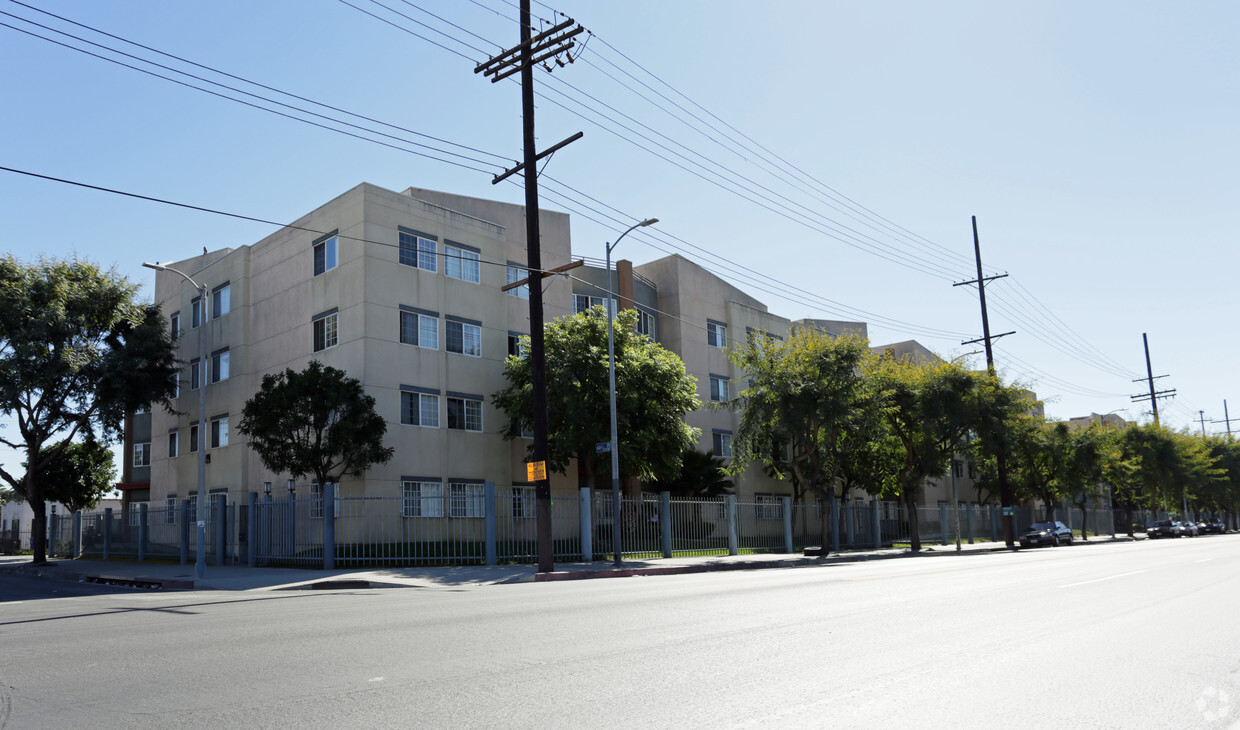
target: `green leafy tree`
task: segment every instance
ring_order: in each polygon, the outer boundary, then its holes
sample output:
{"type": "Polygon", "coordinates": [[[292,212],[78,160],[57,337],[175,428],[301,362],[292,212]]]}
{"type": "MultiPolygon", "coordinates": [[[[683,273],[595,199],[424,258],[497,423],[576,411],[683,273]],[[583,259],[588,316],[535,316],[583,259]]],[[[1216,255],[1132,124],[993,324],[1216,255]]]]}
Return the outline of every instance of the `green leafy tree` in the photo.
{"type": "MultiPolygon", "coordinates": [[[[788,478],[821,498],[828,505],[835,497],[835,488],[840,479],[845,451],[853,435],[867,430],[877,417],[877,399],[862,375],[864,367],[871,355],[865,340],[854,336],[835,338],[813,328],[798,328],[784,341],[757,334],[745,347],[731,353],[736,366],[744,370],[751,384],[731,406],[741,410],[741,419],[733,440],[733,460],[729,470],[737,474],[754,461],[781,478],[788,478]]],[[[821,537],[824,554],[828,539],[829,519],[822,519],[821,537]]]]}
{"type": "Polygon", "coordinates": [[[37,476],[45,501],[61,503],[71,512],[93,508],[114,487],[116,475],[112,451],[105,443],[94,440],[83,442],[59,443],[48,449],[48,453],[55,455],[44,463],[37,476]]]}
{"type": "Polygon", "coordinates": [[[265,375],[259,390],[244,406],[238,430],[248,437],[250,446],[270,471],[289,474],[295,478],[311,474],[320,485],[335,483],[344,475],[360,476],[371,466],[389,462],[395,449],[382,445],[387,423],[375,410],[375,399],[364,393],[361,383],[343,371],[323,364],[316,360],[301,372],[288,369],[280,373],[265,375]]]}
{"type": "MultiPolygon", "coordinates": [[[[696,379],[688,375],[680,358],[651,339],[636,332],[638,312],[624,309],[615,316],[614,337],[619,472],[647,481],[674,478],[680,471],[683,451],[694,447],[700,432],[684,423],[684,415],[701,406],[696,394],[696,379]]],[[[610,441],[610,421],[606,310],[598,305],[589,311],[555,320],[546,326],[544,346],[547,366],[548,470],[563,474],[575,457],[593,487],[596,478],[610,473],[610,454],[596,452],[595,445],[610,441]]],[[[493,402],[505,413],[504,438],[515,439],[527,432],[533,420],[531,368],[528,358],[511,356],[505,362],[506,387],[492,395],[493,402]]],[[[528,351],[528,338],[523,338],[523,350],[528,351]]]]}
{"type": "Polygon", "coordinates": [[[1010,430],[1011,456],[1011,478],[1018,497],[1039,499],[1043,504],[1046,520],[1054,519],[1056,509],[1066,495],[1063,483],[1060,478],[1063,466],[1070,453],[1070,435],[1066,424],[1047,422],[1041,418],[1025,417],[1013,421],[1013,426],[1010,430]]]}
{"type": "MultiPolygon", "coordinates": [[[[980,479],[976,486],[982,501],[997,495],[1001,507],[1014,507],[1017,503],[1016,486],[1006,473],[1011,471],[1011,465],[1007,464],[1008,469],[999,469],[1000,464],[1010,462],[1013,457],[1014,438],[1024,420],[1029,418],[1037,404],[1031,397],[1031,393],[1015,383],[1004,383],[996,374],[989,373],[976,373],[977,383],[973,399],[967,404],[972,406],[972,428],[968,449],[973,455],[980,479]]],[[[1004,518],[1004,536],[1008,547],[1015,546],[1011,518],[1004,518]]]]}
{"type": "Polygon", "coordinates": [[[711,452],[694,449],[687,449],[682,453],[680,473],[675,477],[667,480],[657,480],[650,485],[656,491],[668,491],[672,497],[691,499],[709,499],[719,497],[732,491],[733,485],[726,472],[725,461],[711,452]]]}
{"type": "Polygon", "coordinates": [[[119,437],[125,413],[157,403],[169,408],[179,372],[166,323],[157,308],[138,301],[137,286],[116,273],[82,260],[42,259],[30,265],[9,256],[0,258],[0,413],[15,419],[17,435],[0,437],[0,442],[25,454],[25,475],[14,475],[0,467],[0,477],[34,510],[33,543],[35,564],[46,563],[46,500],[40,475],[58,462],[73,443],[111,440],[119,437]]]}
{"type": "Polygon", "coordinates": [[[1083,539],[1088,540],[1088,507],[1105,493],[1104,480],[1105,466],[1110,454],[1115,448],[1115,436],[1100,424],[1093,424],[1089,427],[1070,433],[1067,442],[1068,448],[1061,466],[1059,479],[1066,494],[1075,495],[1074,503],[1081,511],[1081,529],[1083,539]]]}

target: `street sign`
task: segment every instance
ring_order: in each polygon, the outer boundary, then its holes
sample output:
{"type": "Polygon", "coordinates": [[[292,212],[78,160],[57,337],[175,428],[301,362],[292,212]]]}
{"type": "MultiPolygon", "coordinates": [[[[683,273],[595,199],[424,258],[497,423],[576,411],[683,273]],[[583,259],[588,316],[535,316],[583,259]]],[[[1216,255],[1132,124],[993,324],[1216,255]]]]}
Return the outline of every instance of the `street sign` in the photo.
{"type": "Polygon", "coordinates": [[[596,443],[596,453],[603,453],[610,452],[610,442],[604,442],[602,443],[596,443]]]}
{"type": "Polygon", "coordinates": [[[546,461],[535,462],[527,463],[527,481],[538,481],[546,479],[546,461]]]}

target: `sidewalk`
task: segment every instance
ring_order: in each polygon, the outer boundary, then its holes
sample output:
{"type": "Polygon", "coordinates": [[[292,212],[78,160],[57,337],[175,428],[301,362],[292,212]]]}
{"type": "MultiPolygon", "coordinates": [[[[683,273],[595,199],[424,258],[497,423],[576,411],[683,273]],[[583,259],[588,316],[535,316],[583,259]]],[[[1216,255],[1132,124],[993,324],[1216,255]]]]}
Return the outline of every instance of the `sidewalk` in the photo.
{"type": "MultiPolygon", "coordinates": [[[[807,567],[880,559],[913,558],[960,554],[980,554],[1007,550],[1002,543],[962,544],[958,554],[954,546],[925,542],[919,554],[904,548],[850,550],[823,558],[781,553],[706,557],[678,557],[650,560],[625,560],[621,568],[616,568],[608,561],[557,563],[555,572],[539,573],[534,565],[459,566],[321,570],[275,567],[251,568],[245,565],[206,566],[206,577],[196,581],[194,564],[88,560],[59,560],[46,566],[32,567],[29,556],[0,556],[0,570],[55,580],[106,582],[150,589],[227,590],[352,589],[365,588],[478,586],[516,583],[679,574],[736,570],[807,567]]],[[[1076,543],[1073,547],[1133,541],[1123,534],[1114,538],[1105,535],[1076,543]]]]}

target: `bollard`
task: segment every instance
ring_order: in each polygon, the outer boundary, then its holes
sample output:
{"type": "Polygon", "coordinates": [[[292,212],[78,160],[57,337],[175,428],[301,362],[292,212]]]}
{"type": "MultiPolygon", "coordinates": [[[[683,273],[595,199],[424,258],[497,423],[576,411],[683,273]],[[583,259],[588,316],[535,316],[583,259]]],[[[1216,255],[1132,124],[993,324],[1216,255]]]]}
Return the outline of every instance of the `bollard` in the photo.
{"type": "Polygon", "coordinates": [[[484,487],[485,541],[485,565],[497,565],[496,524],[497,518],[496,491],[494,482],[485,482],[484,487]]]}
{"type": "Polygon", "coordinates": [[[592,515],[591,492],[590,487],[582,487],[578,490],[580,495],[579,506],[579,528],[581,537],[582,557],[583,562],[592,562],[594,558],[592,542],[593,534],[591,515],[592,515]]]}

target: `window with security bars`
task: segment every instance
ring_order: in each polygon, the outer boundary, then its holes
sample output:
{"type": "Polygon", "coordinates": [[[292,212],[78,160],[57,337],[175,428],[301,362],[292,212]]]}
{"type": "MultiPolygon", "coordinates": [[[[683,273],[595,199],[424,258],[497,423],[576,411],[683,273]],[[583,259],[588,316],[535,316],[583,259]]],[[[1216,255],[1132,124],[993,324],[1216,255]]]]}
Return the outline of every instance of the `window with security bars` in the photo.
{"type": "Polygon", "coordinates": [[[485,488],[483,484],[473,483],[449,482],[449,516],[456,518],[480,518],[485,516],[485,488]]]}
{"type": "Polygon", "coordinates": [[[177,524],[177,498],[174,496],[165,497],[165,509],[164,520],[165,524],[177,524]]]}
{"type": "Polygon", "coordinates": [[[531,487],[512,487],[511,492],[511,513],[513,518],[520,519],[531,519],[536,517],[536,499],[535,488],[531,487]]]}
{"type": "Polygon", "coordinates": [[[409,517],[443,517],[444,513],[443,504],[443,484],[436,482],[404,481],[402,485],[402,516],[409,517]]]}
{"type": "Polygon", "coordinates": [[[757,520],[778,520],[782,519],[780,499],[776,496],[771,494],[755,494],[755,515],[757,520]]]}

